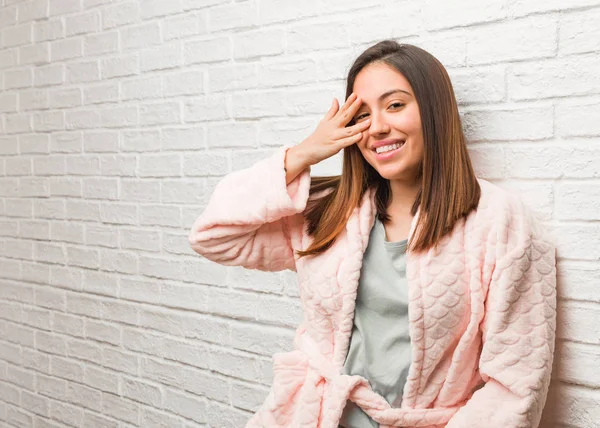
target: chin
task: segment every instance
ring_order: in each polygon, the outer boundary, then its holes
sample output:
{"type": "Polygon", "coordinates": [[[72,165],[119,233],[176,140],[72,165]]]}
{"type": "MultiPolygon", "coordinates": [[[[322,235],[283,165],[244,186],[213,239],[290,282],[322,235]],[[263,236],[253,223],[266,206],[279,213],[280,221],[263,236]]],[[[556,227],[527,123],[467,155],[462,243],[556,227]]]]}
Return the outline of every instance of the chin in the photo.
{"type": "Polygon", "coordinates": [[[378,172],[380,176],[388,180],[399,179],[400,179],[405,175],[403,170],[402,169],[386,167],[382,168],[375,167],[376,171],[378,172]]]}
{"type": "Polygon", "coordinates": [[[400,164],[401,165],[395,164],[397,165],[391,165],[381,166],[383,165],[374,166],[374,168],[379,174],[383,178],[390,180],[399,180],[409,182],[415,181],[415,174],[416,168],[407,168],[406,165],[400,164]]]}

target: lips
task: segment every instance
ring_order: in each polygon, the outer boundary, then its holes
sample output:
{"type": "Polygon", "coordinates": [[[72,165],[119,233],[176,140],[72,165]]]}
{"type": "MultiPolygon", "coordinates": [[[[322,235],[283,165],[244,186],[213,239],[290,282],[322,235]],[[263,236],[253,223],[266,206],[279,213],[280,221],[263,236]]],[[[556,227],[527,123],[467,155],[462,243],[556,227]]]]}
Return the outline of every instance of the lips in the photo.
{"type": "Polygon", "coordinates": [[[405,141],[403,140],[395,140],[392,142],[385,142],[384,144],[380,144],[383,142],[378,142],[374,144],[372,149],[374,156],[377,161],[386,161],[394,159],[397,155],[401,155],[403,152],[405,141]],[[381,153],[377,153],[376,148],[392,144],[399,144],[400,147],[381,153]]]}
{"type": "Polygon", "coordinates": [[[378,147],[380,147],[395,144],[399,144],[403,145],[406,141],[407,140],[399,139],[388,139],[386,140],[378,141],[372,144],[370,148],[371,150],[375,152],[378,147]]]}
{"type": "Polygon", "coordinates": [[[400,149],[406,143],[404,142],[400,142],[398,143],[394,143],[384,146],[379,146],[374,149],[374,151],[378,154],[382,154],[392,151],[400,149]],[[395,146],[396,146],[396,145],[400,146],[384,152],[379,152],[376,150],[382,147],[395,146]]]}

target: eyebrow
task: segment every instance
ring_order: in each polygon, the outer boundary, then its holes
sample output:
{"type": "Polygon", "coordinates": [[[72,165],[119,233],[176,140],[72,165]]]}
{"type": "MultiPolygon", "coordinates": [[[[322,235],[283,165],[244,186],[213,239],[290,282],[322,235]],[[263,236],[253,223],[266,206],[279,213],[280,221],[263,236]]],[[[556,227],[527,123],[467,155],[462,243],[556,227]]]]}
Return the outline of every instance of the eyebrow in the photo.
{"type": "MultiPolygon", "coordinates": [[[[413,95],[404,90],[400,89],[393,89],[385,92],[379,96],[378,101],[382,101],[383,100],[389,96],[396,93],[403,93],[411,96],[413,95]]],[[[359,107],[362,108],[364,104],[359,107]]]]}
{"type": "Polygon", "coordinates": [[[406,94],[410,96],[411,94],[408,92],[404,90],[400,89],[392,89],[382,94],[378,99],[380,101],[391,95],[395,93],[401,92],[406,94]]]}

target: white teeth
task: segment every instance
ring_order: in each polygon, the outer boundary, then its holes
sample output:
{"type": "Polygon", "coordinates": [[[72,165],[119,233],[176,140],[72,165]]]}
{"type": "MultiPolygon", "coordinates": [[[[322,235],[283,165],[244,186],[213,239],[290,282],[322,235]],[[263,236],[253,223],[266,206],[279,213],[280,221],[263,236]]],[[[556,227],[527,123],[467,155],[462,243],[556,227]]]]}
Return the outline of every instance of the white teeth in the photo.
{"type": "Polygon", "coordinates": [[[399,143],[383,146],[376,148],[376,152],[379,154],[383,153],[400,148],[404,143],[403,141],[401,144],[397,144],[399,143]]]}

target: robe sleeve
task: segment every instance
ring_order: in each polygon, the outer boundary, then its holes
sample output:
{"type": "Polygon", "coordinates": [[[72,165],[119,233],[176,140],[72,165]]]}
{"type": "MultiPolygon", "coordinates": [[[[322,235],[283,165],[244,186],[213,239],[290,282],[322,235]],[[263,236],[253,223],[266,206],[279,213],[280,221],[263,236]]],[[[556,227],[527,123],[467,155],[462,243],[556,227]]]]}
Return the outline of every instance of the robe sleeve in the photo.
{"type": "Polygon", "coordinates": [[[266,271],[295,270],[295,260],[290,238],[290,227],[302,227],[301,213],[306,207],[310,185],[310,167],[301,172],[293,181],[286,185],[286,174],[284,170],[284,162],[286,151],[293,146],[286,145],[280,148],[270,157],[257,162],[251,167],[228,174],[217,185],[205,209],[194,223],[189,236],[189,241],[193,250],[210,260],[225,265],[236,265],[266,271]]]}
{"type": "Polygon", "coordinates": [[[497,251],[499,255],[492,274],[485,303],[485,313],[482,325],[482,350],[479,363],[479,373],[485,383],[448,422],[446,428],[486,428],[490,427],[535,428],[539,425],[549,386],[553,360],[556,325],[556,264],[555,247],[547,237],[547,233],[524,204],[513,201],[511,212],[502,223],[506,225],[498,235],[497,251]]]}

